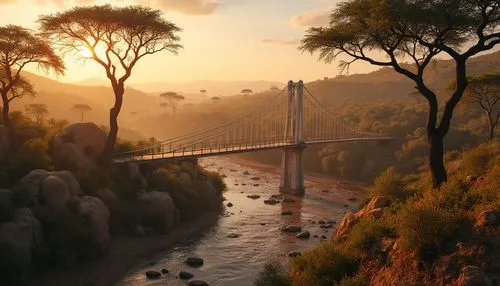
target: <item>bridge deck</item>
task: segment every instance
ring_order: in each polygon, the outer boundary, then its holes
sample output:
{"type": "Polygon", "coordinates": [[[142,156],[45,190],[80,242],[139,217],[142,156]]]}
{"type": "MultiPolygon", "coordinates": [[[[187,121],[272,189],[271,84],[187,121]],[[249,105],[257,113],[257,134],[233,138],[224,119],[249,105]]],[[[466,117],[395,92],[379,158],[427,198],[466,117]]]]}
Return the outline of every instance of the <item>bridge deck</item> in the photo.
{"type": "MultiPolygon", "coordinates": [[[[118,158],[114,158],[112,161],[117,164],[131,162],[138,162],[136,163],[144,162],[168,160],[178,160],[195,158],[225,155],[260,151],[278,149],[298,147],[297,143],[283,142],[269,142],[269,143],[235,146],[225,146],[199,149],[193,150],[181,149],[171,152],[157,152],[155,153],[124,156],[118,158]]],[[[374,137],[372,138],[343,138],[307,141],[301,144],[303,146],[318,144],[337,143],[359,141],[388,141],[394,139],[391,137],[374,137]]]]}

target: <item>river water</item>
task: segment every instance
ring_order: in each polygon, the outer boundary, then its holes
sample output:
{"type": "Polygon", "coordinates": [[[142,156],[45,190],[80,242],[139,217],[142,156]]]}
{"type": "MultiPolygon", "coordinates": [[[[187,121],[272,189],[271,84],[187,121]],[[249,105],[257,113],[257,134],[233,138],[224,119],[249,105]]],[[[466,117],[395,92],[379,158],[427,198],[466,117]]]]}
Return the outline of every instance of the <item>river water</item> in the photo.
{"type": "Polygon", "coordinates": [[[364,192],[360,189],[343,187],[331,179],[308,175],[305,179],[306,195],[302,198],[293,197],[295,203],[282,203],[275,205],[266,205],[263,201],[274,194],[278,194],[280,176],[277,169],[243,166],[228,158],[218,157],[201,159],[199,164],[207,169],[224,174],[228,189],[224,195],[228,200],[223,203],[232,203],[233,207],[225,207],[225,213],[221,215],[216,225],[199,237],[181,241],[174,247],[167,251],[143,261],[138,261],[134,266],[117,285],[187,285],[187,281],[177,279],[179,271],[186,271],[194,274],[193,280],[205,280],[209,285],[228,286],[244,286],[251,285],[264,265],[271,260],[276,260],[286,265],[290,260],[288,254],[292,251],[304,251],[318,244],[326,237],[330,238],[335,227],[328,229],[320,228],[319,220],[340,221],[346,211],[354,211],[358,204],[347,199],[360,196],[364,192]],[[311,233],[311,238],[304,240],[296,238],[295,234],[283,233],[278,229],[287,225],[298,225],[311,233]],[[149,270],[158,271],[163,268],[169,269],[169,273],[156,280],[147,280],[144,273],[149,270]],[[189,257],[199,257],[204,259],[204,265],[199,268],[193,268],[182,263],[189,257]],[[261,195],[259,199],[249,199],[246,195],[261,195]],[[293,215],[281,216],[283,211],[291,211],[293,215]],[[237,238],[228,238],[229,234],[238,234],[237,238]],[[257,176],[260,180],[251,180],[257,176]],[[244,171],[250,173],[245,176],[244,171]],[[153,260],[156,265],[151,265],[153,260]]]}

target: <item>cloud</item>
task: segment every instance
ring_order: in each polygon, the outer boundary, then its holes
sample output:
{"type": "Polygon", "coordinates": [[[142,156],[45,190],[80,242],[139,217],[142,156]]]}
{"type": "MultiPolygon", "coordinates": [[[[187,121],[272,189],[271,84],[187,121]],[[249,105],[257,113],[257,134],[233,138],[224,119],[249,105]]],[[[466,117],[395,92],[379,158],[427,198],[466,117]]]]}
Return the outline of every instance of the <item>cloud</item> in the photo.
{"type": "Polygon", "coordinates": [[[315,26],[324,26],[329,24],[331,11],[329,10],[311,10],[293,16],[290,20],[290,24],[297,26],[304,26],[308,27],[315,26]]]}
{"type": "Polygon", "coordinates": [[[266,38],[261,40],[262,43],[270,44],[283,45],[291,45],[298,46],[301,42],[301,40],[297,38],[291,39],[278,39],[266,38]]]}
{"type": "Polygon", "coordinates": [[[207,0],[157,0],[153,1],[158,4],[163,8],[168,11],[175,11],[183,14],[192,15],[207,15],[215,13],[218,8],[220,8],[221,4],[219,1],[207,0]]]}
{"type": "MultiPolygon", "coordinates": [[[[218,8],[223,4],[218,0],[138,0],[134,1],[124,1],[151,6],[160,8],[166,11],[173,11],[188,15],[207,15],[215,13],[218,8]]],[[[60,8],[70,7],[76,5],[84,5],[101,4],[102,1],[92,0],[74,0],[70,1],[66,0],[31,0],[39,6],[50,5],[54,5],[60,8]]],[[[6,4],[17,3],[19,0],[0,0],[0,4],[6,4]]],[[[119,1],[123,3],[123,0],[119,1]]]]}

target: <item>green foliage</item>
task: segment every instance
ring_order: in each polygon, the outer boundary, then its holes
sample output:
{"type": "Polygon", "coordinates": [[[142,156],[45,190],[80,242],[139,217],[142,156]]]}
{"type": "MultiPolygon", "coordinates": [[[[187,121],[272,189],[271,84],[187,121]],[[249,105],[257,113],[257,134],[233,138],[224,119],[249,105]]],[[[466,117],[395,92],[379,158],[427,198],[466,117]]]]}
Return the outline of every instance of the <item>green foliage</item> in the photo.
{"type": "MultiPolygon", "coordinates": [[[[40,247],[40,251],[33,253],[40,256],[34,257],[34,261],[44,264],[67,267],[73,266],[80,262],[95,258],[100,255],[97,245],[92,239],[93,227],[88,216],[75,213],[74,210],[64,209],[60,210],[56,213],[46,207],[38,207],[34,209],[35,215],[41,219],[44,231],[44,241],[40,247]]],[[[46,268],[46,265],[36,265],[37,267],[46,268]]]]}
{"type": "Polygon", "coordinates": [[[256,286],[291,286],[290,280],[282,265],[277,262],[270,262],[265,265],[263,270],[259,274],[253,285],[256,286]]]}
{"type": "Polygon", "coordinates": [[[397,215],[397,221],[396,228],[400,238],[401,244],[405,249],[414,250],[424,259],[437,257],[435,256],[439,254],[444,243],[449,241],[456,233],[460,226],[461,218],[454,213],[431,205],[410,201],[401,210],[397,215]]]}
{"type": "Polygon", "coordinates": [[[400,200],[404,199],[408,196],[408,192],[405,191],[404,187],[403,178],[392,166],[378,176],[375,181],[374,186],[371,191],[371,197],[381,196],[385,196],[393,200],[400,200]]]}
{"type": "Polygon", "coordinates": [[[336,247],[330,243],[324,243],[308,251],[293,260],[293,273],[300,273],[298,275],[293,277],[294,285],[327,286],[337,283],[347,276],[351,276],[356,274],[359,260],[354,254],[349,252],[342,248],[336,247]]]}
{"type": "Polygon", "coordinates": [[[388,222],[384,219],[380,219],[376,221],[367,219],[361,219],[352,229],[349,235],[349,239],[344,243],[344,247],[351,253],[361,254],[369,250],[373,244],[383,237],[393,236],[395,231],[393,226],[388,222]]]}
{"type": "Polygon", "coordinates": [[[473,175],[480,176],[484,174],[492,167],[500,163],[500,144],[496,142],[485,144],[481,145],[474,149],[464,153],[462,157],[461,170],[465,175],[473,175]]]}

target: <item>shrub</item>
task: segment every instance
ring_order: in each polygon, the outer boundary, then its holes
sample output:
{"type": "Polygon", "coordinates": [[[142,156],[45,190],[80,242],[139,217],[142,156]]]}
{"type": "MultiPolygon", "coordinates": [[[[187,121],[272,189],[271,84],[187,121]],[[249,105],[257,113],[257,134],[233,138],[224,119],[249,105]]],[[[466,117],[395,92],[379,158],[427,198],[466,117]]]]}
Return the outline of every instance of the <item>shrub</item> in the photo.
{"type": "Polygon", "coordinates": [[[444,242],[453,237],[453,236],[459,228],[461,217],[456,215],[452,212],[441,209],[435,206],[418,202],[409,201],[401,210],[398,214],[396,228],[401,240],[402,246],[409,250],[414,250],[419,254],[421,258],[431,258],[439,253],[444,242]]]}
{"type": "Polygon", "coordinates": [[[301,256],[294,259],[293,264],[293,279],[294,285],[300,285],[317,286],[330,285],[337,283],[345,277],[354,275],[357,272],[359,260],[355,254],[349,252],[342,248],[337,247],[330,242],[326,242],[306,252],[301,256]]]}
{"type": "Polygon", "coordinates": [[[391,236],[394,234],[393,227],[387,224],[385,219],[382,218],[376,221],[365,219],[361,219],[353,228],[350,233],[348,238],[345,242],[344,247],[350,251],[348,252],[356,253],[358,254],[362,252],[368,251],[374,242],[384,237],[391,236]]]}
{"type": "Polygon", "coordinates": [[[395,171],[394,167],[390,167],[376,178],[375,181],[374,186],[371,191],[371,194],[373,197],[378,196],[385,196],[393,200],[399,200],[407,198],[408,193],[404,191],[404,186],[403,179],[401,175],[395,171]]]}
{"type": "Polygon", "coordinates": [[[291,284],[290,280],[287,274],[280,263],[274,262],[270,262],[265,265],[263,270],[259,274],[253,285],[256,286],[290,286],[291,284]]]}
{"type": "Polygon", "coordinates": [[[212,172],[204,170],[202,172],[205,177],[210,181],[218,192],[221,193],[227,190],[227,186],[224,181],[222,177],[216,172],[212,172]]]}
{"type": "Polygon", "coordinates": [[[139,207],[137,203],[130,201],[119,201],[109,206],[111,215],[110,216],[109,225],[111,234],[115,235],[124,234],[131,234],[137,224],[141,223],[141,215],[139,207]]]}
{"type": "Polygon", "coordinates": [[[465,175],[473,175],[480,176],[486,173],[490,166],[491,160],[493,155],[488,145],[482,145],[470,151],[464,153],[462,158],[461,169],[465,175]]]}

